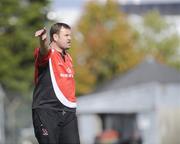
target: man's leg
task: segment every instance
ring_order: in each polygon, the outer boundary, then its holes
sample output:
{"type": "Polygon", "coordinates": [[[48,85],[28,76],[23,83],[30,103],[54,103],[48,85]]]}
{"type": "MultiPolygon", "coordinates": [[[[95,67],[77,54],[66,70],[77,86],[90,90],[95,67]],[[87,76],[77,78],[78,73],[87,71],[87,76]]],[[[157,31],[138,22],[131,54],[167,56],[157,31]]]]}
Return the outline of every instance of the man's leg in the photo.
{"type": "Polygon", "coordinates": [[[66,117],[62,131],[62,138],[63,144],[80,144],[79,134],[78,127],[77,118],[76,113],[68,112],[64,115],[68,115],[66,117]]]}
{"type": "Polygon", "coordinates": [[[58,121],[56,111],[54,111],[46,109],[35,109],[37,110],[33,110],[33,122],[35,135],[39,143],[40,144],[60,144],[59,139],[60,133],[60,129],[58,127],[58,121]]]}

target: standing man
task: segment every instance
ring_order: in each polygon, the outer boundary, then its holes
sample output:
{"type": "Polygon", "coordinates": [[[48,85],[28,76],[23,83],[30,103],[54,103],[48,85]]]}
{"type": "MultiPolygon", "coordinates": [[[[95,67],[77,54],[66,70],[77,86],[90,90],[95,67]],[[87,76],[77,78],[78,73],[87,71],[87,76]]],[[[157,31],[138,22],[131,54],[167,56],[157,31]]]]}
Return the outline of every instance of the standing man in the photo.
{"type": "Polygon", "coordinates": [[[51,26],[50,33],[50,44],[48,44],[46,28],[40,30],[35,33],[35,37],[39,37],[40,47],[35,49],[35,54],[34,52],[35,60],[35,87],[33,95],[32,112],[33,122],[35,135],[39,143],[40,144],[80,144],[77,122],[76,111],[75,83],[74,78],[74,72],[71,58],[67,51],[71,45],[71,27],[64,23],[57,23],[51,26]]]}

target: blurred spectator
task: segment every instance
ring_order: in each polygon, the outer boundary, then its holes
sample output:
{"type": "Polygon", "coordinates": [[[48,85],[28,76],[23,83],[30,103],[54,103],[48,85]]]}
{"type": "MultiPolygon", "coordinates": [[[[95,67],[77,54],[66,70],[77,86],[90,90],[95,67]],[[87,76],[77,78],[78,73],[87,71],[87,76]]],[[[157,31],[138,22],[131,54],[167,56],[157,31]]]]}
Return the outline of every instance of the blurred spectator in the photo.
{"type": "Polygon", "coordinates": [[[120,135],[117,131],[113,130],[106,130],[100,134],[96,137],[95,144],[118,144],[119,142],[120,135]]]}
{"type": "Polygon", "coordinates": [[[114,130],[106,130],[104,131],[97,136],[96,135],[95,144],[142,144],[142,140],[140,134],[138,132],[134,132],[132,136],[128,138],[126,138],[126,139],[122,137],[118,131],[114,130]]]}

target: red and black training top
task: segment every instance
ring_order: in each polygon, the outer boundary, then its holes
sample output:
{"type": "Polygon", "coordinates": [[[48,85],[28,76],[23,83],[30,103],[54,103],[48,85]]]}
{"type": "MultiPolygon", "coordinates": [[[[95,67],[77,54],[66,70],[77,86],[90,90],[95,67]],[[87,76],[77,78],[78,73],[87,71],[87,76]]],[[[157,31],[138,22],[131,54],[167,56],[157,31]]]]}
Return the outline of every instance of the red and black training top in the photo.
{"type": "Polygon", "coordinates": [[[33,102],[32,107],[33,109],[38,108],[47,108],[60,110],[66,108],[67,110],[71,110],[74,111],[76,107],[75,85],[74,76],[74,72],[72,63],[72,59],[68,53],[65,54],[63,58],[61,53],[56,50],[52,48],[49,51],[47,55],[43,56],[40,55],[40,49],[36,48],[34,53],[35,61],[35,88],[33,94],[33,102]]]}

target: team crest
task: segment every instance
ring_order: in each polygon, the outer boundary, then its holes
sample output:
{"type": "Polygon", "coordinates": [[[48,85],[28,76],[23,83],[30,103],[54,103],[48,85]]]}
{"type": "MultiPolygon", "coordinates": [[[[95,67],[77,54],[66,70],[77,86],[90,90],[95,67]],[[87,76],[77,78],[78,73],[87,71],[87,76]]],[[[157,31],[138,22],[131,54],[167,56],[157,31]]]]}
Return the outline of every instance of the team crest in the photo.
{"type": "Polygon", "coordinates": [[[47,136],[48,134],[48,133],[47,129],[43,128],[42,129],[42,135],[47,136]]]}
{"type": "Polygon", "coordinates": [[[71,69],[69,67],[65,70],[69,73],[72,73],[71,69]]]}

